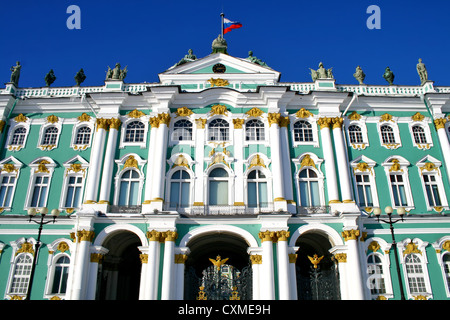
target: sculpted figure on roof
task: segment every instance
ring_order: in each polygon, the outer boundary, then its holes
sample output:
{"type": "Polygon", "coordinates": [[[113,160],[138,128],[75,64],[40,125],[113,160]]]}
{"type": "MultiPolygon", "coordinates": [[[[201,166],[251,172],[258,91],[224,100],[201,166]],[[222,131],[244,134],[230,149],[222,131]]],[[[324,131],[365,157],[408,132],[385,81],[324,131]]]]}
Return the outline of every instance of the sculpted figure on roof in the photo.
{"type": "Polygon", "coordinates": [[[418,63],[416,66],[417,71],[419,75],[421,81],[421,85],[423,85],[428,79],[428,75],[427,70],[425,64],[421,61],[423,60],[419,58],[418,63]]]}
{"type": "Polygon", "coordinates": [[[254,56],[253,55],[253,51],[249,51],[249,56],[245,59],[253,63],[266,67],[268,67],[268,65],[260,59],[254,56]]]}
{"type": "Polygon", "coordinates": [[[332,72],[332,68],[326,69],[325,69],[323,64],[321,61],[319,64],[319,69],[315,70],[310,68],[311,72],[311,76],[313,81],[315,81],[318,79],[333,79],[334,77],[332,72]]]}
{"type": "Polygon", "coordinates": [[[193,50],[191,49],[189,49],[188,52],[188,54],[183,57],[175,66],[178,66],[186,63],[189,62],[193,61],[197,59],[196,55],[193,54],[193,50]]]}

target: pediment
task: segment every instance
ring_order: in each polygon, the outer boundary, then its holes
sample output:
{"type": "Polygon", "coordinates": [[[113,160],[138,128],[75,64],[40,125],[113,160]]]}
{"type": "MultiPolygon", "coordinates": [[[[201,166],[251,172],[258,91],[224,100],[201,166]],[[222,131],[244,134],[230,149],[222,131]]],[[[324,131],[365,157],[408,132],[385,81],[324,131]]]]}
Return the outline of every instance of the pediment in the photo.
{"type": "Polygon", "coordinates": [[[239,58],[220,53],[216,53],[203,58],[187,62],[183,64],[173,66],[164,72],[159,74],[160,81],[164,84],[179,84],[196,81],[207,81],[212,78],[218,78],[230,81],[252,81],[260,83],[272,84],[278,82],[281,73],[268,67],[257,64],[243,58],[239,58]]]}

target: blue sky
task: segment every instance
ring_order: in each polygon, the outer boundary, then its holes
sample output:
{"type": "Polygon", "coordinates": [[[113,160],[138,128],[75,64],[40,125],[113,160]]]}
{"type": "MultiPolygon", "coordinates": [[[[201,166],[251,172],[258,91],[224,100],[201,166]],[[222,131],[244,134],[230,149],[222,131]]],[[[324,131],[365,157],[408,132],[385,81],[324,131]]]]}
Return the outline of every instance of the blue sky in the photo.
{"type": "Polygon", "coordinates": [[[281,82],[311,82],[309,68],[316,68],[321,60],[327,69],[332,67],[337,84],[358,84],[352,75],[359,64],[366,74],[365,84],[388,84],[381,76],[388,65],[395,74],[395,85],[418,85],[420,81],[415,68],[418,58],[422,58],[428,69],[429,77],[438,86],[450,85],[447,75],[450,71],[450,18],[450,0],[431,0],[425,1],[407,0],[273,1],[197,0],[193,1],[115,0],[22,0],[0,2],[0,25],[3,37],[0,53],[0,86],[9,81],[11,67],[19,59],[23,67],[19,87],[36,87],[45,85],[44,76],[52,68],[57,78],[53,86],[71,86],[75,84],[73,77],[81,67],[87,76],[83,86],[102,85],[107,67],[119,62],[129,70],[125,81],[129,83],[158,82],[158,75],[180,60],[191,47],[199,59],[211,54],[211,43],[220,32],[220,15],[222,7],[227,19],[240,21],[244,26],[225,35],[230,55],[246,58],[249,50],[274,69],[281,72],[281,82]],[[81,11],[81,30],[69,30],[65,24],[70,15],[66,13],[68,5],[78,5],[81,11]],[[365,23],[370,15],[365,12],[370,5],[377,5],[381,10],[381,30],[369,30],[365,23]]]}

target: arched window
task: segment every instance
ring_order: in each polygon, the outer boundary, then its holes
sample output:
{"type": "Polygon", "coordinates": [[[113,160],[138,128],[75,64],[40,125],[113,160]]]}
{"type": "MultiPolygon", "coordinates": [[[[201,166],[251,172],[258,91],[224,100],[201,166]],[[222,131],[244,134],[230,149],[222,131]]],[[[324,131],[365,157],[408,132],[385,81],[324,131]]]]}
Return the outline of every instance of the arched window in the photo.
{"type": "Polygon", "coordinates": [[[10,144],[16,146],[22,146],[24,143],[27,131],[27,129],[23,127],[18,127],[20,128],[15,129],[10,144]]]}
{"type": "Polygon", "coordinates": [[[27,253],[21,253],[16,257],[10,287],[8,291],[9,295],[26,295],[28,289],[30,277],[32,266],[32,258],[31,254],[27,253]]]}
{"type": "Polygon", "coordinates": [[[56,261],[54,274],[52,288],[51,293],[54,294],[62,294],[66,293],[68,275],[69,275],[70,258],[66,255],[62,255],[64,256],[59,257],[57,261],[56,261]]]}
{"type": "Polygon", "coordinates": [[[190,203],[190,177],[189,173],[184,170],[178,170],[172,174],[170,181],[170,207],[173,208],[181,207],[182,208],[188,207],[190,203]]]}
{"type": "Polygon", "coordinates": [[[56,145],[58,134],[58,128],[52,126],[45,129],[41,145],[56,145]]]}
{"type": "Polygon", "coordinates": [[[373,253],[368,256],[367,260],[368,274],[369,275],[368,282],[369,288],[372,295],[377,295],[386,293],[385,279],[382,261],[378,253],[373,253]]]}
{"type": "Polygon", "coordinates": [[[301,206],[306,207],[315,207],[320,206],[319,181],[317,174],[314,170],[307,168],[300,171],[299,176],[299,184],[300,198],[301,206]]]}
{"type": "Polygon", "coordinates": [[[252,119],[247,122],[245,126],[246,128],[246,140],[249,141],[260,141],[265,140],[264,123],[261,121],[256,119],[252,119]]]}
{"type": "Polygon", "coordinates": [[[126,171],[122,175],[120,179],[120,184],[119,201],[118,205],[121,206],[138,205],[139,186],[140,176],[136,170],[131,169],[126,171]]]}
{"type": "Polygon", "coordinates": [[[80,145],[89,145],[91,136],[91,130],[90,128],[86,126],[81,126],[83,127],[78,128],[75,141],[75,144],[80,145]]]}
{"type": "Polygon", "coordinates": [[[125,133],[125,137],[124,141],[127,142],[143,142],[144,140],[145,126],[141,121],[131,121],[126,127],[125,133]]]}
{"type": "Polygon", "coordinates": [[[427,287],[425,279],[425,274],[423,269],[422,262],[419,255],[412,253],[405,256],[405,262],[408,284],[409,290],[411,295],[416,294],[422,294],[427,292],[427,287]]]}
{"type": "Polygon", "coordinates": [[[300,120],[294,123],[294,140],[298,142],[312,142],[313,140],[313,132],[311,123],[307,121],[303,120],[300,120]]]}
{"type": "Polygon", "coordinates": [[[225,169],[221,168],[216,168],[211,171],[208,178],[209,182],[209,200],[208,205],[228,205],[228,183],[229,177],[228,173],[225,169]]]}
{"type": "Polygon", "coordinates": [[[208,127],[209,129],[208,133],[208,137],[209,141],[228,141],[229,139],[229,124],[226,120],[222,119],[215,119],[210,122],[208,127]]]}
{"type": "Polygon", "coordinates": [[[396,142],[395,136],[393,128],[389,125],[382,125],[380,128],[381,132],[382,142],[384,144],[395,144],[396,142]]]}
{"type": "Polygon", "coordinates": [[[177,141],[191,141],[192,139],[192,124],[189,120],[183,119],[175,122],[172,136],[172,140],[177,141]]]}
{"type": "Polygon", "coordinates": [[[348,128],[349,137],[350,139],[350,143],[355,144],[359,144],[363,143],[363,139],[362,132],[361,128],[357,125],[350,125],[348,128]]]}
{"type": "Polygon", "coordinates": [[[253,170],[248,174],[247,185],[247,195],[248,207],[252,208],[261,207],[268,207],[268,200],[267,181],[266,176],[259,170],[253,170]]]}
{"type": "Polygon", "coordinates": [[[412,127],[412,129],[414,140],[416,144],[425,144],[427,143],[427,139],[424,128],[423,127],[419,125],[416,125],[412,127]]]}

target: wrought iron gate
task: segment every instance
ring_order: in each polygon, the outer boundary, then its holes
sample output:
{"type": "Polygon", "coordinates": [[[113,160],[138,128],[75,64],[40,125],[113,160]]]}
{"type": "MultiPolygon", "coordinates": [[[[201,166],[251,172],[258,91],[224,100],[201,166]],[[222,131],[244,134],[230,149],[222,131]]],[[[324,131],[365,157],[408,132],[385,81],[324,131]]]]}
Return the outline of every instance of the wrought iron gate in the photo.
{"type": "Polygon", "coordinates": [[[185,299],[190,300],[252,300],[252,268],[250,264],[240,270],[232,265],[225,264],[227,259],[222,260],[219,255],[216,260],[210,259],[213,265],[206,268],[202,271],[201,276],[197,275],[193,267],[187,268],[185,275],[185,299]]]}
{"type": "Polygon", "coordinates": [[[321,258],[317,259],[317,255],[315,255],[316,260],[314,262],[310,256],[311,264],[309,273],[306,275],[302,274],[300,268],[296,266],[297,280],[297,291],[299,300],[340,300],[339,274],[335,265],[332,265],[330,269],[326,270],[322,270],[319,264],[321,258]]]}

